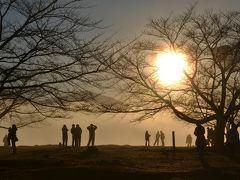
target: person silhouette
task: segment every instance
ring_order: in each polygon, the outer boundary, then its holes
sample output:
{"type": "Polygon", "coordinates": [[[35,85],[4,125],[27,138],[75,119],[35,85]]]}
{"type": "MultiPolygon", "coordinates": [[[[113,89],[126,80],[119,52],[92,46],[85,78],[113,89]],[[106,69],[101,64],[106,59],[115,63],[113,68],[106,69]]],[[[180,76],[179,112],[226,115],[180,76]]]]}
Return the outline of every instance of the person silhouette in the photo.
{"type": "Polygon", "coordinates": [[[62,143],[63,147],[66,146],[67,148],[68,138],[68,129],[66,125],[64,124],[62,128],[62,143]]]}
{"type": "Polygon", "coordinates": [[[91,146],[94,146],[95,140],[95,131],[97,128],[97,126],[92,124],[89,124],[91,125],[87,127],[87,128],[89,132],[89,140],[87,146],[90,146],[91,143],[91,146]]]}
{"type": "Polygon", "coordinates": [[[80,124],[77,124],[75,129],[76,133],[76,140],[75,138],[76,142],[75,145],[76,143],[76,147],[80,147],[81,145],[81,138],[82,130],[80,126],[78,125],[80,124]]]}
{"type": "Polygon", "coordinates": [[[234,123],[233,124],[232,122],[231,127],[227,132],[226,135],[226,144],[227,148],[231,154],[231,156],[234,156],[237,151],[238,148],[240,143],[239,140],[239,134],[237,129],[238,127],[239,126],[234,123]]]}
{"type": "Polygon", "coordinates": [[[154,147],[155,145],[159,146],[159,142],[160,134],[158,130],[155,137],[154,147]]]}
{"type": "Polygon", "coordinates": [[[148,131],[148,129],[145,133],[145,146],[150,146],[150,136],[151,136],[148,131]]]}
{"type": "Polygon", "coordinates": [[[72,124],[71,132],[72,136],[72,147],[76,147],[76,143],[75,145],[76,141],[76,133],[75,124],[72,124]]]}
{"type": "Polygon", "coordinates": [[[196,141],[195,143],[198,151],[200,155],[203,155],[203,152],[206,146],[206,140],[204,134],[205,134],[205,130],[203,126],[198,122],[197,124],[196,122],[196,127],[194,133],[194,134],[196,137],[196,141]]]}
{"type": "Polygon", "coordinates": [[[10,146],[10,142],[11,142],[13,153],[14,154],[16,154],[16,143],[18,140],[17,136],[16,135],[17,128],[15,124],[14,123],[10,129],[9,127],[8,134],[8,141],[10,146]]]}
{"type": "Polygon", "coordinates": [[[216,126],[215,124],[214,128],[210,128],[210,133],[211,135],[210,139],[211,137],[211,146],[215,146],[216,144],[216,126]]]}
{"type": "Polygon", "coordinates": [[[211,138],[211,130],[208,126],[207,128],[207,134],[206,145],[209,146],[210,146],[211,142],[210,144],[211,138]]]}
{"type": "Polygon", "coordinates": [[[186,141],[187,147],[191,147],[192,141],[192,137],[189,133],[186,138],[186,141]]]}
{"type": "Polygon", "coordinates": [[[8,129],[8,146],[11,146],[11,138],[10,140],[12,132],[12,128],[10,126],[8,129]]]}
{"type": "Polygon", "coordinates": [[[160,130],[160,134],[162,146],[163,148],[165,145],[165,135],[162,130],[161,132],[160,130]]]}
{"type": "Polygon", "coordinates": [[[5,135],[3,139],[3,141],[4,147],[8,147],[9,146],[8,139],[8,135],[5,135]]]}

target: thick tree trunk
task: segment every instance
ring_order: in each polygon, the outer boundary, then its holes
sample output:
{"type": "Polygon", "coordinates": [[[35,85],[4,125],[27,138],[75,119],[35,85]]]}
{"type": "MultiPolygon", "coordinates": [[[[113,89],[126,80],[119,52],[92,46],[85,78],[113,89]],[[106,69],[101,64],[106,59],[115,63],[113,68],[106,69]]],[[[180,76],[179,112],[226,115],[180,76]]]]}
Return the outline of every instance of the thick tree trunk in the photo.
{"type": "Polygon", "coordinates": [[[218,150],[223,150],[224,146],[224,138],[226,122],[222,117],[218,118],[217,120],[215,132],[215,146],[217,149],[218,150]]]}

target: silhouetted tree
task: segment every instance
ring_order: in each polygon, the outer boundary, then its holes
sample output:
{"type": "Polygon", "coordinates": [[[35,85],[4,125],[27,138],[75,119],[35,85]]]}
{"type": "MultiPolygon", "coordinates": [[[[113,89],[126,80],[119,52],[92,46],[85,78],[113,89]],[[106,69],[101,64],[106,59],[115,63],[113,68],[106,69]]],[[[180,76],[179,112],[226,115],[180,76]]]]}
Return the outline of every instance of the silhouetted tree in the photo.
{"type": "Polygon", "coordinates": [[[103,53],[109,50],[103,41],[100,43],[99,37],[102,37],[100,33],[96,31],[100,22],[92,20],[89,16],[85,16],[88,7],[80,0],[68,0],[64,1],[56,0],[2,0],[0,3],[0,119],[14,119],[18,127],[41,121],[48,117],[62,117],[61,110],[77,110],[87,108],[85,103],[94,95],[90,92],[97,86],[97,82],[101,77],[100,73],[105,70],[103,53]]]}
{"type": "Polygon", "coordinates": [[[240,12],[230,12],[226,13],[220,12],[207,11],[202,14],[197,14],[193,12],[193,6],[184,13],[176,17],[172,16],[166,18],[152,19],[146,27],[142,40],[134,44],[129,48],[121,52],[117,58],[118,62],[113,65],[110,73],[115,77],[117,84],[115,89],[121,91],[123,96],[119,97],[124,103],[124,110],[117,108],[105,109],[105,111],[118,112],[143,112],[144,114],[137,120],[142,120],[153,116],[163,110],[166,110],[175,114],[177,118],[190,123],[198,123],[203,124],[213,122],[216,124],[216,147],[221,148],[224,144],[224,130],[227,122],[238,121],[240,106],[240,56],[239,52],[240,48],[240,12]],[[158,70],[154,62],[158,53],[166,49],[174,52],[180,52],[186,55],[188,66],[184,73],[185,77],[173,86],[167,86],[159,82],[157,73],[158,70]]]}

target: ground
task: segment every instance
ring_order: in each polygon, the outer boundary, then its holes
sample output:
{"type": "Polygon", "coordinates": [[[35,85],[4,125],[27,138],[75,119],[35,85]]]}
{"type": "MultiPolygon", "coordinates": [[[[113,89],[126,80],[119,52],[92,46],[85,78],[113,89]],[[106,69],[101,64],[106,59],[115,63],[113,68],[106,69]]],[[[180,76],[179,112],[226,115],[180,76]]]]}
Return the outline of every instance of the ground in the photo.
{"type": "Polygon", "coordinates": [[[87,147],[75,148],[65,148],[55,145],[49,145],[47,146],[26,146],[18,147],[17,154],[13,155],[9,148],[0,147],[0,179],[6,179],[10,180],[17,179],[68,179],[72,178],[77,179],[104,179],[155,179],[153,178],[163,179],[240,179],[240,154],[237,154],[233,157],[222,153],[218,153],[211,149],[207,149],[203,159],[199,158],[198,154],[194,148],[177,148],[174,150],[170,147],[149,147],[149,148],[138,146],[120,146],[114,145],[98,146],[89,150],[87,147]]]}

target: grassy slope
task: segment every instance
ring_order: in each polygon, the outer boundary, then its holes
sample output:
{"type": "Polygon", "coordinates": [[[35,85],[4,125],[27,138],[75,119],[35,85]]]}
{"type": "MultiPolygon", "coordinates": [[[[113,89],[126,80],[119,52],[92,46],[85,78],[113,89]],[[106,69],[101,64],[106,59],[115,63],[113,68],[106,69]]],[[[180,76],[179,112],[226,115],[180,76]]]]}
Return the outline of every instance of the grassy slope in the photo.
{"type": "Polygon", "coordinates": [[[15,155],[10,154],[9,149],[4,148],[0,148],[0,179],[66,179],[87,176],[90,179],[118,179],[130,179],[134,178],[143,179],[151,179],[155,177],[161,177],[161,179],[217,179],[221,178],[228,179],[240,179],[240,155],[233,159],[227,157],[213,152],[211,150],[207,150],[204,163],[200,159],[194,148],[177,148],[174,152],[171,148],[152,147],[148,148],[132,146],[121,146],[109,145],[107,146],[99,146],[95,149],[89,150],[85,147],[79,149],[69,148],[64,148],[57,146],[45,146],[23,147],[18,147],[18,153],[15,155]]]}

